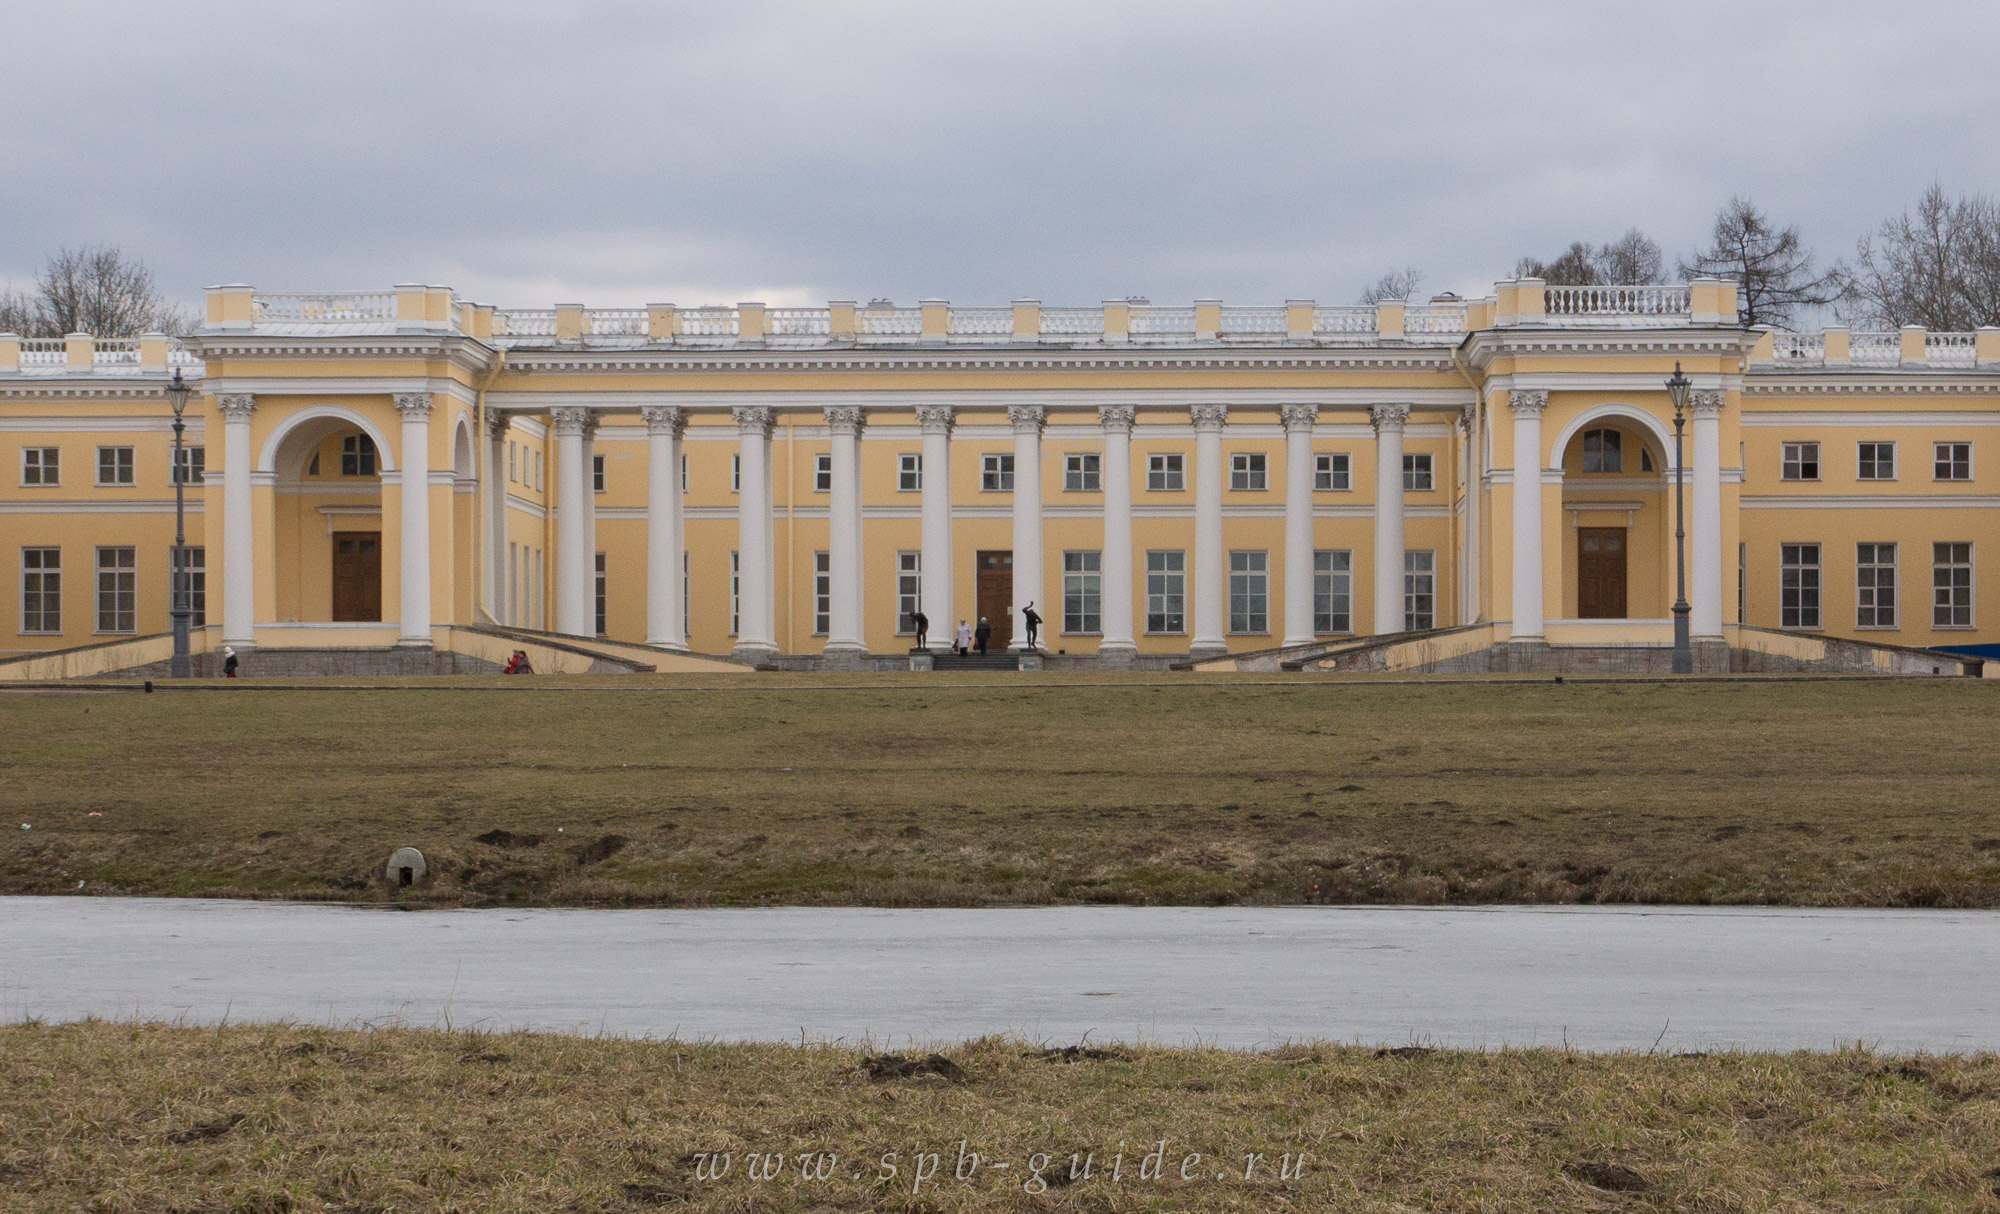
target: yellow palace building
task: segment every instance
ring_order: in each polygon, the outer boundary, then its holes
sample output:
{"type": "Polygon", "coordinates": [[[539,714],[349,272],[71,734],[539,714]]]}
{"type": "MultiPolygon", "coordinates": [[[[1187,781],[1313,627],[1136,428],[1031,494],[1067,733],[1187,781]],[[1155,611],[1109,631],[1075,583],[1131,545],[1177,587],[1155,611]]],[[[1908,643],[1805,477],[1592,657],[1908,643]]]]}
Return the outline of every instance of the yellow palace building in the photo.
{"type": "Polygon", "coordinates": [[[687,669],[729,661],[793,668],[918,667],[914,615],[928,616],[932,651],[984,618],[1008,664],[1449,670],[1664,670],[1675,594],[1675,474],[1685,495],[1686,589],[1699,670],[1846,669],[1973,673],[2000,626],[1982,607],[2000,576],[2000,331],[1792,334],[1740,327],[1733,284],[1561,288],[1522,278],[1482,298],[1355,306],[1110,302],[1091,307],[886,305],[497,309],[424,284],[371,292],[268,293],[233,284],[208,291],[205,322],[186,339],[0,338],[0,553],[15,566],[0,678],[164,670],[177,475],[187,492],[187,574],[204,669],[229,645],[251,673],[486,670],[521,648],[543,669],[687,669]],[[192,386],[184,461],[175,469],[166,385],[176,373],[192,386]],[[1690,382],[1681,455],[1666,380],[1678,365],[1690,382]],[[1026,648],[1023,606],[1043,617],[1038,648],[1026,648]]]}

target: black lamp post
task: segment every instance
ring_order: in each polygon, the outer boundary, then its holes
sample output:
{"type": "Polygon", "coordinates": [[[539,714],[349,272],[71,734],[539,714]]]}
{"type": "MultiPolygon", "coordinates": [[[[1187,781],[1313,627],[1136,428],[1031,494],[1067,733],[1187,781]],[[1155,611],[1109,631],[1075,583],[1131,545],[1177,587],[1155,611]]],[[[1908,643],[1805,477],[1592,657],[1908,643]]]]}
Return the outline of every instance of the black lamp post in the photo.
{"type": "Polygon", "coordinates": [[[191,608],[189,597],[184,522],[184,492],[188,469],[184,459],[183,439],[185,427],[183,415],[191,389],[184,381],[180,370],[176,367],[172,381],[166,386],[166,394],[173,413],[174,450],[172,466],[175,492],[176,532],[171,561],[172,594],[170,613],[173,642],[170,676],[176,678],[191,678],[190,630],[191,608]]]}
{"type": "Polygon", "coordinates": [[[1689,619],[1690,607],[1686,597],[1684,558],[1683,495],[1684,473],[1682,451],[1685,408],[1692,383],[1683,375],[1678,361],[1674,373],[1665,383],[1674,407],[1675,449],[1674,455],[1675,513],[1676,600],[1673,609],[1673,640],[1672,673],[1689,674],[1693,672],[1689,619]]]}

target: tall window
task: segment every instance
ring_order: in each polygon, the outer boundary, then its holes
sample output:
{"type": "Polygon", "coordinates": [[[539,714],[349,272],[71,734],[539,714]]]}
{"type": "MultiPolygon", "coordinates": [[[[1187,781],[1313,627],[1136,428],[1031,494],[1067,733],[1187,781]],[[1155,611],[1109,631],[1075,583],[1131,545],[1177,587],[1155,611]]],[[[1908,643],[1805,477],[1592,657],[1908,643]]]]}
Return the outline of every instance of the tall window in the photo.
{"type": "Polygon", "coordinates": [[[830,492],[832,473],[832,458],[830,453],[819,453],[815,458],[814,483],[813,487],[815,492],[830,492]]]}
{"type": "Polygon", "coordinates": [[[604,635],[608,634],[607,619],[607,576],[606,553],[600,552],[595,555],[594,574],[594,631],[596,635],[604,635]]]}
{"type": "Polygon", "coordinates": [[[1014,458],[1012,454],[985,454],[982,458],[982,470],[981,487],[983,491],[1011,491],[1014,486],[1014,458]]]}
{"type": "Polygon", "coordinates": [[[511,440],[507,443],[508,459],[508,479],[510,483],[518,483],[519,479],[517,467],[517,443],[511,440]]]}
{"type": "Polygon", "coordinates": [[[25,633],[61,633],[61,550],[57,547],[23,547],[21,551],[22,575],[22,616],[21,631],[25,633]]]}
{"type": "Polygon", "coordinates": [[[1185,632],[1185,550],[1148,550],[1147,555],[1147,620],[1146,629],[1149,634],[1177,634],[1185,632]]]}
{"type": "Polygon", "coordinates": [[[1404,629],[1411,631],[1435,628],[1435,554],[1433,550],[1406,550],[1404,554],[1404,588],[1405,608],[1404,629]]]}
{"type": "Polygon", "coordinates": [[[1939,442],[1934,445],[1934,480],[1969,480],[1971,476],[1971,444],[1967,442],[1939,442]]]}
{"type": "Polygon", "coordinates": [[[22,452],[22,475],[21,482],[23,486],[49,487],[58,485],[60,478],[60,449],[56,447],[23,447],[22,452]]]}
{"type": "Polygon", "coordinates": [[[1933,626],[1939,628],[1970,628],[1973,624],[1973,581],[1972,544],[1965,542],[1941,542],[1933,544],[1933,626]]]}
{"type": "Polygon", "coordinates": [[[1164,492],[1179,492],[1185,490],[1184,456],[1179,453],[1161,453],[1150,455],[1148,459],[1148,474],[1147,487],[1149,491],[1164,492]]]}
{"type": "Polygon", "coordinates": [[[1896,569],[1897,545],[1890,543],[1859,543],[1857,547],[1857,628],[1893,628],[1897,627],[1896,610],[1896,569]]]}
{"type": "Polygon", "coordinates": [[[173,479],[176,484],[201,484],[205,475],[205,447],[199,445],[183,446],[175,459],[173,479]]]}
{"type": "Polygon", "coordinates": [[[1593,429],[1585,432],[1583,438],[1582,471],[1586,473],[1622,473],[1622,433],[1614,429],[1593,429]]]}
{"type": "Polygon", "coordinates": [[[136,631],[136,571],[135,548],[127,546],[97,548],[97,631],[101,633],[126,633],[136,631]]]}
{"type": "Polygon", "coordinates": [[[1314,552],[1314,632],[1318,634],[1348,633],[1352,631],[1351,612],[1351,552],[1347,550],[1320,550],[1314,552]]]}
{"type": "Polygon", "coordinates": [[[690,574],[691,562],[689,551],[684,546],[681,586],[683,629],[684,638],[691,636],[691,618],[689,612],[691,578],[690,574]]]}
{"type": "Polygon", "coordinates": [[[1064,622],[1063,629],[1066,634],[1095,634],[1101,632],[1101,551],[1065,551],[1063,583],[1064,622]]]}
{"type": "Polygon", "coordinates": [[[1781,459],[1781,479],[1788,481],[1811,481],[1819,479],[1819,442],[1787,442],[1782,444],[1781,459]]]}
{"type": "Polygon", "coordinates": [[[906,492],[920,491],[922,487],[922,453],[904,453],[899,455],[898,472],[898,490],[906,492]]]}
{"type": "MultiPolygon", "coordinates": [[[[533,453],[534,474],[533,483],[534,490],[538,492],[544,488],[544,459],[543,452],[536,449],[533,453]]],[[[538,560],[543,550],[537,549],[538,560]]]]}
{"type": "MultiPolygon", "coordinates": [[[[191,627],[202,627],[206,626],[205,601],[205,546],[187,546],[172,554],[172,566],[175,572],[181,575],[186,593],[191,627]]],[[[174,593],[170,584],[169,593],[174,593]]]]}
{"type": "MultiPolygon", "coordinates": [[[[532,578],[529,588],[529,592],[532,626],[536,629],[545,629],[546,625],[544,592],[545,588],[545,550],[540,548],[533,549],[532,578]]],[[[539,470],[539,452],[537,466],[539,470]]]]}
{"type": "Polygon", "coordinates": [[[1065,456],[1065,491],[1076,492],[1098,492],[1102,490],[1101,471],[1101,455],[1094,453],[1070,453],[1065,456]]]}
{"type": "Polygon", "coordinates": [[[1891,442],[1860,442],[1858,446],[1858,464],[1857,475],[1859,480],[1895,480],[1895,444],[1891,442]]]}
{"type": "Polygon", "coordinates": [[[739,635],[740,615],[740,556],[738,551],[732,550],[730,554],[730,624],[729,635],[734,636],[739,635]]]}
{"type": "Polygon", "coordinates": [[[1351,488],[1350,457],[1346,452],[1315,455],[1314,490],[1319,491],[1346,491],[1351,488]]]}
{"type": "Polygon", "coordinates": [[[135,483],[135,471],[134,448],[127,446],[99,446],[97,450],[97,484],[101,486],[128,486],[135,483]]]}
{"type": "Polygon", "coordinates": [[[814,635],[823,636],[830,634],[831,577],[830,570],[830,552],[817,550],[814,554],[814,635]]]}
{"type": "Polygon", "coordinates": [[[1267,463],[1265,454],[1253,452],[1239,452],[1231,455],[1231,474],[1230,489],[1236,491],[1261,491],[1267,489],[1267,463]]]}
{"type": "Polygon", "coordinates": [[[1781,544],[1781,573],[1780,626],[1787,628],[1816,629],[1820,627],[1820,544],[1781,544]]]}
{"type": "Polygon", "coordinates": [[[343,437],[341,451],[341,476],[371,476],[377,474],[377,449],[371,437],[365,434],[350,434],[343,437]]]}
{"type": "Polygon", "coordinates": [[[593,493],[602,493],[606,492],[606,457],[601,454],[593,454],[592,461],[593,493]]]}
{"type": "Polygon", "coordinates": [[[520,559],[520,544],[511,540],[508,545],[508,562],[507,566],[508,588],[508,597],[506,621],[509,625],[517,627],[523,625],[521,616],[523,564],[520,559]]]}
{"type": "Polygon", "coordinates": [[[1433,456],[1429,453],[1410,453],[1403,456],[1403,481],[1405,491],[1430,491],[1433,487],[1433,456]]]}
{"type": "Polygon", "coordinates": [[[921,551],[905,551],[897,552],[896,593],[897,612],[896,629],[898,634],[913,634],[915,630],[914,615],[921,610],[921,551]]]}
{"type": "Polygon", "coordinates": [[[741,478],[741,453],[731,455],[731,493],[740,493],[741,478]]]}
{"type": "Polygon", "coordinates": [[[1230,632],[1243,634],[1262,634],[1268,632],[1268,553],[1262,550],[1230,551],[1229,597],[1230,607],[1230,632]]]}
{"type": "Polygon", "coordinates": [[[1738,610],[1737,617],[1739,623],[1747,622],[1747,543],[1739,541],[1738,560],[1738,610]]]}

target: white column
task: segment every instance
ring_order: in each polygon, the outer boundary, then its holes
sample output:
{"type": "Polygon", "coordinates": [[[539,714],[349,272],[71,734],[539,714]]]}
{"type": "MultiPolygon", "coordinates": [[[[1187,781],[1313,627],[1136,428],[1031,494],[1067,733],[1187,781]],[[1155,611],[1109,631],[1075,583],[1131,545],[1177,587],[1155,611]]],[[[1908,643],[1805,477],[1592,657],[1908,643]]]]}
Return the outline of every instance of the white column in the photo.
{"type": "Polygon", "coordinates": [[[859,468],[859,437],[864,418],[862,409],[855,406],[832,406],[824,409],[830,440],[829,537],[830,615],[826,651],[860,653],[867,652],[863,610],[861,532],[862,507],[859,468]]]}
{"type": "Polygon", "coordinates": [[[1023,607],[1032,602],[1043,617],[1051,617],[1050,606],[1044,599],[1043,500],[1041,481],[1041,446],[1046,410],[1041,406],[1012,406],[1007,410],[1014,434],[1014,464],[1012,534],[1013,547],[1011,649],[1019,651],[1027,648],[1025,623],[1021,615],[1023,607]]]}
{"type": "Polygon", "coordinates": [[[1100,658],[1123,663],[1135,655],[1134,553],[1132,543],[1131,440],[1136,410],[1132,405],[1101,406],[1098,412],[1104,435],[1101,469],[1103,496],[1102,582],[1100,658]]]}
{"type": "Polygon", "coordinates": [[[1723,618],[1722,529],[1720,462],[1720,420],[1725,395],[1717,389],[1692,392],[1693,434],[1691,495],[1693,520],[1690,617],[1691,637],[1721,640],[1723,618]]]}
{"type": "Polygon", "coordinates": [[[921,527],[920,537],[921,553],[920,595],[922,609],[931,622],[931,638],[943,638],[946,647],[950,647],[958,619],[953,611],[953,569],[950,464],[950,435],[955,411],[950,406],[922,405],[915,407],[922,434],[921,527]]]}
{"type": "Polygon", "coordinates": [[[1460,577],[1460,623],[1472,623],[1480,618],[1479,526],[1481,477],[1480,437],[1476,407],[1466,406],[1461,412],[1459,423],[1464,445],[1464,462],[1462,474],[1464,555],[1460,577]]]}
{"type": "Polygon", "coordinates": [[[1403,632],[1405,625],[1404,567],[1405,531],[1403,445],[1409,405],[1392,404],[1372,406],[1371,419],[1376,431],[1376,478],[1374,548],[1374,634],[1403,632]]]}
{"type": "Polygon", "coordinates": [[[508,588],[507,555],[508,482],[506,472],[506,446],[509,424],[507,416],[489,404],[485,420],[486,446],[482,477],[484,490],[482,529],[485,573],[486,614],[494,621],[505,623],[508,588]]]}
{"type": "Polygon", "coordinates": [[[1313,622],[1314,536],[1313,504],[1313,431],[1318,409],[1316,405],[1286,405],[1279,408],[1286,435],[1284,589],[1283,646],[1310,645],[1316,638],[1313,622]]]}
{"type": "Polygon", "coordinates": [[[684,415],[680,408],[653,406],[640,410],[647,429],[647,645],[683,652],[688,648],[682,610],[681,586],[683,539],[682,492],[680,482],[680,455],[684,415]]]}
{"type": "Polygon", "coordinates": [[[236,647],[254,646],[255,583],[253,525],[251,422],[255,406],[254,395],[230,394],[216,398],[224,423],[223,527],[222,531],[224,564],[222,630],[223,643],[236,647]]]}
{"type": "Polygon", "coordinates": [[[556,444],[553,472],[557,483],[557,514],[555,566],[555,632],[578,636],[594,635],[594,545],[587,506],[591,486],[585,455],[585,435],[590,423],[589,409],[564,406],[550,409],[556,444]]]}
{"type": "Polygon", "coordinates": [[[1547,402],[1546,390],[1516,390],[1509,395],[1513,415],[1513,491],[1512,638],[1538,640],[1543,638],[1543,535],[1541,417],[1547,402]]]}
{"type": "Polygon", "coordinates": [[[429,423],[432,407],[428,393],[396,394],[393,401],[402,421],[400,464],[400,624],[398,646],[429,647],[432,611],[430,546],[429,423]]]}
{"type": "Polygon", "coordinates": [[[1190,411],[1196,433],[1194,584],[1194,619],[1189,656],[1199,658],[1216,656],[1227,651],[1225,631],[1226,581],[1222,523],[1222,462],[1221,439],[1227,413],[1226,405],[1196,405],[1190,411]]]}
{"type": "Polygon", "coordinates": [[[767,406],[743,406],[732,410],[739,427],[740,468],[738,502],[739,528],[738,547],[739,575],[738,634],[733,654],[739,658],[758,659],[776,654],[772,538],[773,534],[769,448],[773,411],[767,406]]]}

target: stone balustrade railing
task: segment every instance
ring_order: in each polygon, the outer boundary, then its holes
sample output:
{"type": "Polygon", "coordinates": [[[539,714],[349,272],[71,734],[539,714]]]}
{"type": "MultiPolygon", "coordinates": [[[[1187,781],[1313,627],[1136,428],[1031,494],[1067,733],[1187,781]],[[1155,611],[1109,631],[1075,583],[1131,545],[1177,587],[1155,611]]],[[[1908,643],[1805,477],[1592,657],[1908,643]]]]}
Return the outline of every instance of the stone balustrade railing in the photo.
{"type": "Polygon", "coordinates": [[[1911,368],[1972,369],[2000,367],[2000,327],[1989,327],[1970,332],[1935,332],[1911,325],[1896,331],[1854,331],[1845,326],[1830,326],[1818,333],[1767,333],[1751,356],[1752,365],[1780,369],[1803,368],[1852,368],[1889,370],[1911,368]]]}
{"type": "Polygon", "coordinates": [[[131,338],[99,338],[83,332],[56,338],[23,338],[11,333],[0,333],[0,376],[82,376],[86,377],[168,375],[177,367],[186,375],[201,375],[203,365],[199,357],[179,339],[154,332],[131,338]]]}

